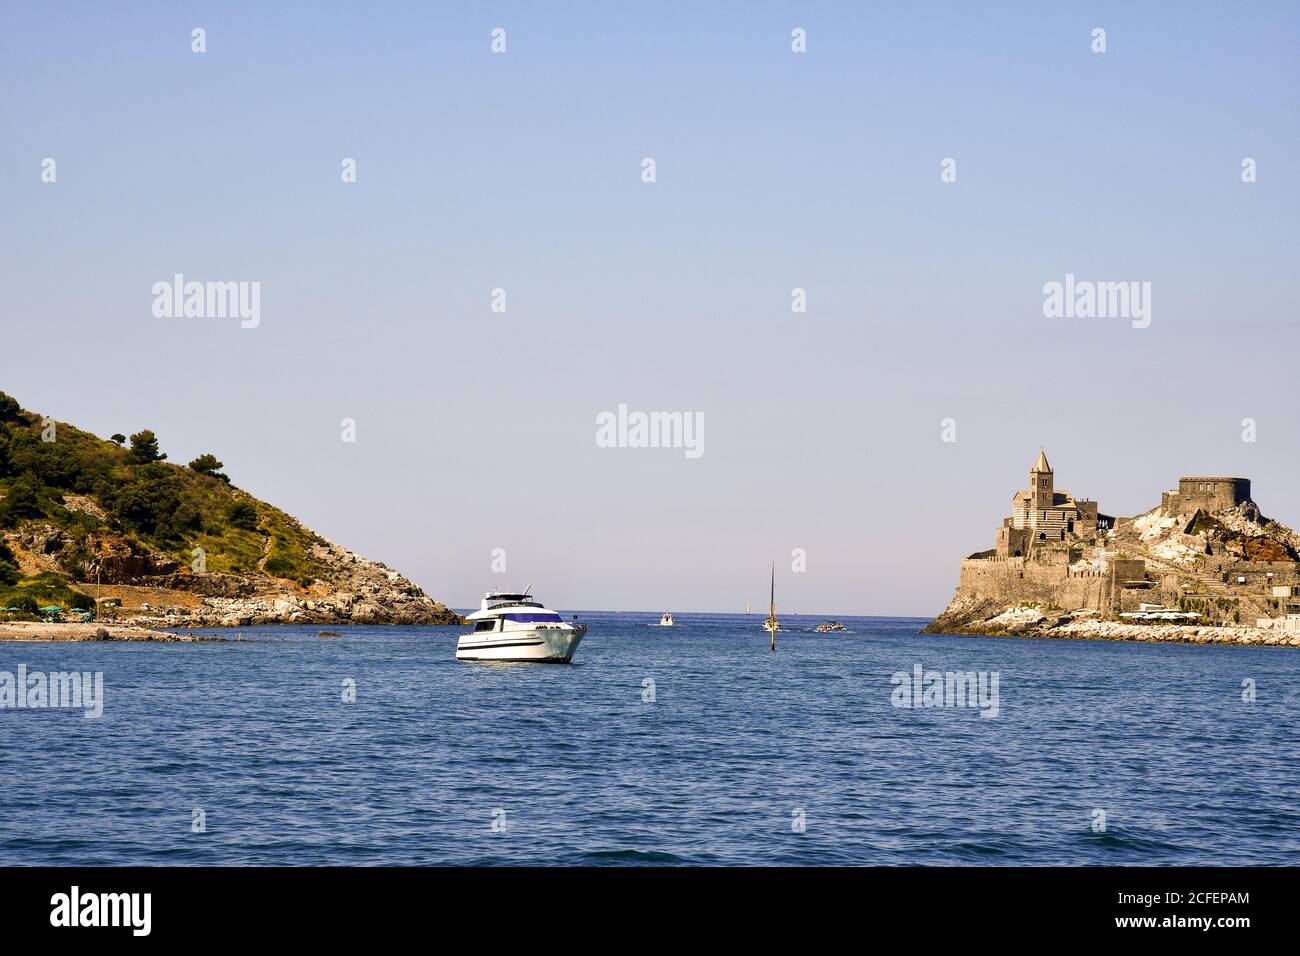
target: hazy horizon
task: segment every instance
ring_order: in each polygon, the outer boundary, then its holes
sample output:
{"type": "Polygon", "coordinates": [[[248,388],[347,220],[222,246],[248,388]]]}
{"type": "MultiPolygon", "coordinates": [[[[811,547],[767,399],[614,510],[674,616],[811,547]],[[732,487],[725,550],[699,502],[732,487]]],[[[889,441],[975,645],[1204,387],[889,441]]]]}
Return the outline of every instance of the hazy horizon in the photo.
{"type": "Polygon", "coordinates": [[[988,547],[1041,446],[1062,488],[1119,517],[1152,509],[1183,473],[1244,475],[1264,514],[1300,527],[1299,430],[1285,403],[1295,390],[1297,222],[1297,8],[1287,4],[1159,9],[927,3],[874,10],[843,4],[662,4],[647,12],[574,3],[557,12],[508,2],[464,8],[162,5],[58,8],[14,2],[0,10],[0,201],[4,204],[5,390],[26,407],[104,436],[152,428],[174,463],[211,451],[236,484],[354,551],[394,567],[451,607],[475,607],[485,590],[528,585],[550,607],[685,612],[764,610],[770,562],[777,562],[778,606],[798,613],[935,616],[954,593],[960,558],[988,547]],[[260,282],[260,321],[155,317],[152,286],[179,273],[198,281],[260,282]],[[1123,318],[1045,318],[1043,285],[1067,279],[1151,283],[1149,328],[1123,318]],[[702,450],[598,447],[597,417],[620,407],[703,416],[702,450]],[[806,289],[807,312],[791,312],[792,289],[806,289]],[[191,52],[193,28],[206,30],[206,53],[191,52]],[[493,29],[507,30],[506,53],[491,51],[493,29]],[[356,420],[356,443],[340,440],[343,419],[356,420]],[[493,289],[507,290],[506,312],[492,312],[493,289]],[[793,29],[805,29],[807,52],[791,51],[793,29]],[[44,159],[57,160],[57,181],[42,182],[44,159]],[[791,571],[793,549],[806,551],[806,572],[791,571]],[[642,182],[643,159],[655,159],[656,181],[642,182]],[[356,183],[341,180],[344,160],[356,160],[356,183]]]}

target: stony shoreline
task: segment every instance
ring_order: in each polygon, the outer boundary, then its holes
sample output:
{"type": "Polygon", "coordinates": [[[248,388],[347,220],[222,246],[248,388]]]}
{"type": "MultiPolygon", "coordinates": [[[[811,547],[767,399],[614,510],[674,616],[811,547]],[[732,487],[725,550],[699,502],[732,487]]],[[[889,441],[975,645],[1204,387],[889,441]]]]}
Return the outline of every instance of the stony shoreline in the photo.
{"type": "Polygon", "coordinates": [[[1202,625],[1129,623],[1099,619],[1095,611],[1061,611],[1029,606],[1016,606],[990,613],[988,608],[948,609],[921,632],[969,635],[1204,644],[1247,646],[1277,646],[1300,647],[1300,633],[1241,625],[1210,626],[1202,625]]]}
{"type": "Polygon", "coordinates": [[[176,628],[223,628],[289,624],[342,625],[463,625],[464,619],[455,612],[421,594],[402,602],[345,593],[321,599],[281,593],[241,598],[208,597],[188,607],[175,606],[171,615],[132,610],[133,620],[144,626],[176,628]]]}
{"type": "Polygon", "coordinates": [[[29,642],[149,641],[176,642],[225,641],[223,637],[204,637],[178,634],[146,628],[131,624],[16,622],[0,622],[0,641],[29,642]]]}

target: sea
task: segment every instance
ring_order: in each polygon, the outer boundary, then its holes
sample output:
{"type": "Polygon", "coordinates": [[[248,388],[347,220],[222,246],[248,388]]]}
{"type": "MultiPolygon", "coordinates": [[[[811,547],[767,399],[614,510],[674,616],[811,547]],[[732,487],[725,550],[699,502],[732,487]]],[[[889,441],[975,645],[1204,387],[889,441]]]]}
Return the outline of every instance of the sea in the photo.
{"type": "Polygon", "coordinates": [[[924,619],[845,616],[843,632],[815,633],[819,618],[785,617],[774,654],[759,615],[678,614],[676,628],[656,627],[660,614],[565,611],[590,627],[571,665],[462,663],[453,658],[459,627],[348,627],[282,626],[196,631],[228,640],[197,643],[0,643],[0,671],[102,673],[102,716],[71,707],[0,708],[0,865],[1162,865],[1300,865],[1300,649],[920,634],[924,619]]]}

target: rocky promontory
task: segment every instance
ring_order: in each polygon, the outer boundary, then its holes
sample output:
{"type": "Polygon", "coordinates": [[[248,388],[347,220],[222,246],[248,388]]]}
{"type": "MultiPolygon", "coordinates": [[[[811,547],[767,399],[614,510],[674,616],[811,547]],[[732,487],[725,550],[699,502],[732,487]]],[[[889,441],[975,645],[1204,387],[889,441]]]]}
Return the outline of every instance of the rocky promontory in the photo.
{"type": "Polygon", "coordinates": [[[365,558],[321,536],[290,515],[236,486],[215,454],[200,454],[186,465],[170,462],[150,429],[104,439],[46,416],[23,410],[14,399],[0,391],[0,623],[49,619],[75,623],[92,618],[104,624],[127,620],[144,626],[181,628],[289,623],[336,624],[457,624],[463,619],[389,566],[365,558]]]}
{"type": "Polygon", "coordinates": [[[459,624],[463,618],[394,570],[381,563],[369,560],[302,527],[303,533],[311,536],[310,553],[314,573],[310,580],[300,581],[270,575],[196,571],[169,557],[115,535],[89,535],[78,540],[55,526],[29,523],[21,532],[5,534],[4,544],[29,576],[56,573],[70,566],[92,568],[96,572],[90,581],[77,581],[75,588],[99,600],[99,618],[126,620],[148,627],[227,627],[289,623],[338,624],[459,624]]]}
{"type": "Polygon", "coordinates": [[[957,590],[946,609],[923,630],[928,633],[1249,645],[1300,646],[1300,534],[1263,514],[1250,495],[1249,479],[1217,476],[1180,477],[1178,489],[1163,493],[1160,506],[1133,517],[1111,517],[1099,511],[1096,502],[1054,489],[1054,473],[1042,452],[1030,473],[1030,488],[1012,497],[1012,514],[997,530],[994,548],[963,558],[957,590]]]}

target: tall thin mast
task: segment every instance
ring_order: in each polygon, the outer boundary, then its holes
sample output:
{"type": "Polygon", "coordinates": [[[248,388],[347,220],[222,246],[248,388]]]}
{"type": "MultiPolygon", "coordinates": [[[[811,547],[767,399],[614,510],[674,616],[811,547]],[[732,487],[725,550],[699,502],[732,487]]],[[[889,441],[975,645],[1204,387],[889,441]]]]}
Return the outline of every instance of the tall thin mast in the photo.
{"type": "Polygon", "coordinates": [[[777,628],[777,623],[775,615],[774,576],[774,561],[772,565],[769,616],[767,626],[770,632],[771,642],[771,651],[775,653],[775,635],[777,628]]]}

